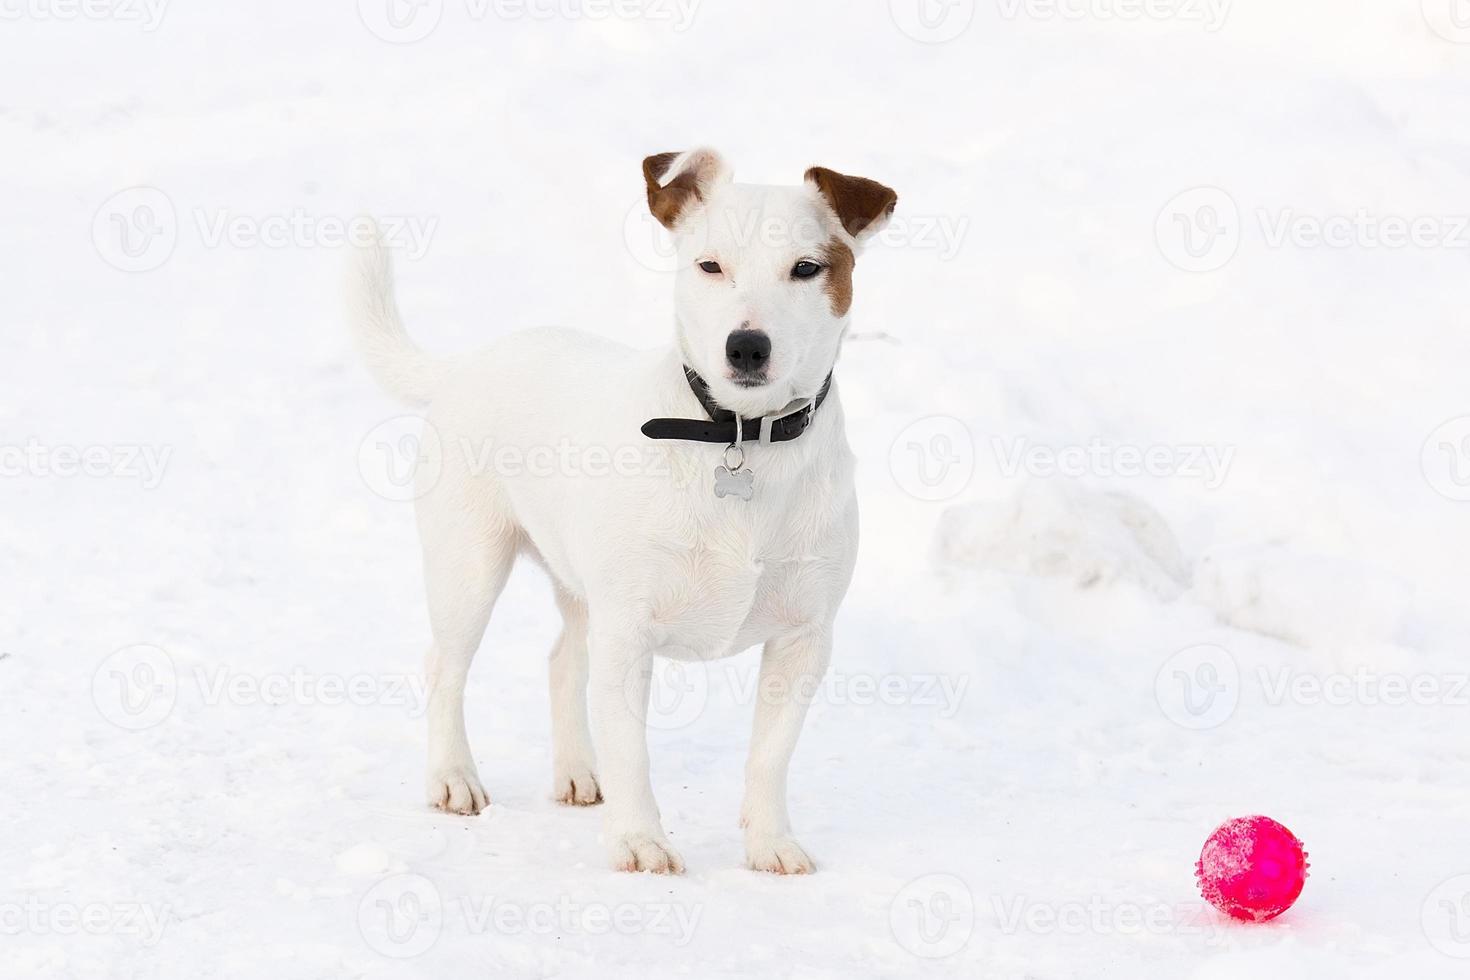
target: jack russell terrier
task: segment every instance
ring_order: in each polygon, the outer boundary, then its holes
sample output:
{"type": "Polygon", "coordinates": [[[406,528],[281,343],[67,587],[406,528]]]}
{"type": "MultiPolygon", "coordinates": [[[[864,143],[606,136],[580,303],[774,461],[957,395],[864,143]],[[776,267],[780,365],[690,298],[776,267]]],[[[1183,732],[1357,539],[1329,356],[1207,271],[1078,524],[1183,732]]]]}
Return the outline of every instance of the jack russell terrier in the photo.
{"type": "Polygon", "coordinates": [[[371,371],[382,386],[406,403],[429,406],[426,431],[437,438],[438,466],[418,469],[416,508],[433,642],[428,655],[428,800],[436,808],[472,816],[489,804],[466,735],[463,698],[466,677],[492,610],[518,554],[532,557],[550,572],[564,625],[550,658],[554,798],[569,805],[604,803],[604,837],[614,869],[680,874],[685,866],[665,835],[650,781],[646,725],[653,657],[709,660],[764,645],[741,816],[748,868],[783,874],[811,873],[815,863],[793,837],[787,810],[787,770],[812,695],[829,663],[834,619],[854,571],[859,536],[852,458],[833,369],[849,320],[855,254],[881,229],[896,206],[896,193],[876,182],[813,166],[799,187],[737,184],[720,155],[702,150],[654,155],[642,162],[649,209],[676,241],[675,340],[659,350],[642,351],[578,332],[546,328],[508,336],[479,353],[451,361],[429,356],[408,339],[395,305],[388,254],[381,241],[357,250],[349,301],[355,337],[371,371]]]}

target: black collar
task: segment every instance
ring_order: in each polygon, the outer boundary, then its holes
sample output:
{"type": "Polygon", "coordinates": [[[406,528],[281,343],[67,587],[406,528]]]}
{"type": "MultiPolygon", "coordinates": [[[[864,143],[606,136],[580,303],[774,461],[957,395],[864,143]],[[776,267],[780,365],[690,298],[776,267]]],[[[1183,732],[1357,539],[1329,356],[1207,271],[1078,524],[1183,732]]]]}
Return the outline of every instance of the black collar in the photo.
{"type": "Polygon", "coordinates": [[[710,420],[659,418],[650,420],[641,427],[642,434],[652,439],[692,441],[730,445],[745,441],[780,442],[794,440],[806,430],[816,409],[820,407],[831,387],[832,373],[828,375],[814,399],[789,414],[779,417],[737,418],[734,413],[719,406],[710,393],[707,383],[694,371],[686,366],[684,372],[691,389],[709,416],[710,420]]]}

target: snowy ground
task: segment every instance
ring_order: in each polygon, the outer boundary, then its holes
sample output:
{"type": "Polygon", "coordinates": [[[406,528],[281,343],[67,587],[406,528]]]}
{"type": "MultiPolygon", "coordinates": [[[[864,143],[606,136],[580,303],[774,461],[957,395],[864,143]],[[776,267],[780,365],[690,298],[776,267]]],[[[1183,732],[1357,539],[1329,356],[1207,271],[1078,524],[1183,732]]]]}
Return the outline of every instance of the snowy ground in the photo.
{"type": "Polygon", "coordinates": [[[5,183],[0,401],[0,976],[11,977],[940,976],[1011,978],[1460,977],[1470,966],[1470,701],[1465,556],[1470,540],[1470,278],[1470,11],[1461,0],[991,0],[476,2],[331,4],[10,0],[0,5],[0,171],[5,183]],[[469,689],[471,738],[495,806],[474,820],[436,814],[421,805],[424,728],[415,673],[427,637],[412,520],[383,451],[411,433],[350,354],[338,307],[341,223],[364,209],[402,222],[401,302],[419,339],[436,351],[463,350],[525,325],[567,323],[650,346],[669,335],[669,276],[639,205],[641,156],[703,142],[719,146],[745,179],[787,183],[814,162],[882,179],[900,191],[900,221],[860,262],[854,336],[839,367],[863,501],[864,556],[841,620],[833,679],[814,708],[792,770],[792,812],[821,872],[786,881],[744,871],[736,815],[750,708],[751,653],[675,682],[651,739],[664,821],[691,868],[681,880],[606,871],[594,812],[550,803],[545,665],[556,617],[538,574],[519,572],[499,605],[469,689]],[[1313,873],[1296,908],[1262,927],[1229,924],[1197,899],[1192,864],[1216,823],[1249,812],[1276,816],[1308,844],[1313,873]]]}

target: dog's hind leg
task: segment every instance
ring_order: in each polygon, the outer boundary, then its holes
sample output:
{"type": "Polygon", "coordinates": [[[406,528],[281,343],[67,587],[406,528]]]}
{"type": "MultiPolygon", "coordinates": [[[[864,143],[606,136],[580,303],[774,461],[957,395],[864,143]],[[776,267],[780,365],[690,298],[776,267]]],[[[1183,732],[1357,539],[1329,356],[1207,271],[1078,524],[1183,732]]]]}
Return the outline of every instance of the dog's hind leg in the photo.
{"type": "Polygon", "coordinates": [[[469,815],[478,813],[490,802],[478,775],[467,738],[464,714],[464,690],[468,671],[484,633],[493,606],[503,588],[516,557],[520,530],[501,514],[485,514],[483,502],[475,509],[442,482],[419,502],[418,512],[433,643],[427,658],[428,771],[427,794],[429,805],[452,812],[469,815]]]}
{"type": "Polygon", "coordinates": [[[584,603],[557,587],[557,599],[564,621],[562,632],[552,652],[549,665],[553,750],[553,797],[560,803],[572,805],[588,805],[602,802],[602,797],[595,773],[594,754],[588,722],[586,692],[588,679],[587,612],[584,603]]]}

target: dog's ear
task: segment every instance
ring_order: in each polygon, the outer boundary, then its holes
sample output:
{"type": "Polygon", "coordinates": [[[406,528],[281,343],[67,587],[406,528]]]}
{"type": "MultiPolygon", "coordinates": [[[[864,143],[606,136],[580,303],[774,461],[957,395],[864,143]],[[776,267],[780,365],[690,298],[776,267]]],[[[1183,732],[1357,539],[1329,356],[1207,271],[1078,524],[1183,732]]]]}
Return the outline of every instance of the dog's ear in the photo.
{"type": "Polygon", "coordinates": [[[835,214],[846,232],[856,240],[865,240],[881,230],[896,207],[897,194],[885,185],[869,179],[847,175],[822,167],[812,167],[805,172],[805,180],[813,184],[835,214]]]}
{"type": "Polygon", "coordinates": [[[706,199],[710,190],[717,182],[729,180],[731,175],[723,159],[714,150],[698,149],[681,153],[662,153],[644,158],[643,168],[650,211],[659,222],[671,230],[700,202],[706,199]]]}

